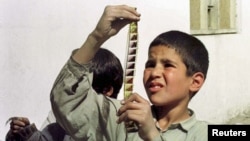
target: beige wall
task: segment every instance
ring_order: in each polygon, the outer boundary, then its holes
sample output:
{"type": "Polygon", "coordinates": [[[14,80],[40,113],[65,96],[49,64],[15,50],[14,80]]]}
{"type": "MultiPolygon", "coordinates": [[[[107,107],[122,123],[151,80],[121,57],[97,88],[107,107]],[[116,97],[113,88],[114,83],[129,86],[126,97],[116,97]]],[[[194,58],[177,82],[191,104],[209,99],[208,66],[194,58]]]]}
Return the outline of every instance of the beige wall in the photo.
{"type": "MultiPolygon", "coordinates": [[[[0,79],[0,141],[2,141],[10,125],[5,125],[6,120],[12,116],[24,116],[29,117],[31,122],[35,122],[39,128],[45,119],[50,109],[49,94],[53,83],[58,73],[62,66],[68,58],[72,50],[81,46],[90,31],[91,32],[102,13],[105,5],[110,4],[126,4],[137,7],[142,16],[139,26],[139,51],[135,82],[135,91],[142,94],[146,98],[142,82],[142,73],[149,43],[156,35],[167,30],[176,29],[189,32],[189,1],[185,0],[160,0],[156,1],[148,0],[127,0],[122,3],[117,0],[94,0],[90,1],[78,0],[71,1],[67,0],[28,0],[24,1],[14,0],[0,0],[0,70],[1,74],[0,79]]],[[[238,13],[239,21],[239,34],[229,35],[205,36],[199,37],[206,45],[210,54],[210,66],[208,74],[208,78],[203,88],[192,101],[190,107],[194,109],[198,117],[202,119],[214,122],[222,122],[243,110],[249,105],[250,93],[250,75],[248,74],[250,67],[249,44],[250,30],[248,27],[250,20],[249,9],[250,1],[246,0],[237,0],[239,9],[238,13]]],[[[103,45],[110,49],[119,56],[122,62],[124,60],[127,32],[126,27],[117,35],[103,45]]]]}

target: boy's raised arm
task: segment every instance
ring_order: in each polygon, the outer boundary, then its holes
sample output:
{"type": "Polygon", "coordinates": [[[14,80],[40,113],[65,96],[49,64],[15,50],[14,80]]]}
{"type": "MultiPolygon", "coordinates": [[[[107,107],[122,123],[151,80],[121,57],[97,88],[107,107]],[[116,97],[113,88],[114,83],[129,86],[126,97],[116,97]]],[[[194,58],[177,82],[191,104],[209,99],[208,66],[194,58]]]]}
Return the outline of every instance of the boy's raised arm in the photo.
{"type": "MultiPolygon", "coordinates": [[[[100,137],[106,136],[107,140],[115,140],[118,135],[119,128],[124,126],[116,124],[117,117],[116,114],[116,107],[118,103],[109,102],[108,98],[97,94],[92,87],[93,73],[90,72],[89,63],[103,43],[111,37],[115,35],[127,24],[133,21],[138,21],[140,15],[136,12],[135,8],[124,5],[118,5],[116,6],[107,6],[96,27],[89,35],[80,49],[73,53],[71,57],[62,69],[53,86],[50,96],[52,108],[56,118],[56,121],[63,127],[66,132],[76,140],[85,140],[91,138],[94,140],[100,140],[100,137]],[[109,122],[111,117],[114,122],[109,122]],[[106,131],[100,131],[104,129],[106,131]]],[[[123,138],[122,133],[119,137],[123,138]]]]}

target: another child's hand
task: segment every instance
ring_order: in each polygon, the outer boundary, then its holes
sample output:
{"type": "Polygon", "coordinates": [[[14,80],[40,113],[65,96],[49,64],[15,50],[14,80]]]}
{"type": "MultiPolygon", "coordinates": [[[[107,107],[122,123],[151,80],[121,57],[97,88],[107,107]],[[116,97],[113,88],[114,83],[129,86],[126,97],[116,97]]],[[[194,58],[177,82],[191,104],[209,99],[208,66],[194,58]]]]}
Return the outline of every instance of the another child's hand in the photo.
{"type": "Polygon", "coordinates": [[[10,131],[13,133],[20,133],[18,132],[27,126],[30,125],[30,122],[28,118],[24,117],[13,117],[9,119],[10,123],[10,131]]]}
{"type": "Polygon", "coordinates": [[[148,101],[139,95],[137,94],[133,94],[126,100],[122,101],[121,105],[122,104],[123,106],[118,110],[118,114],[119,118],[117,122],[119,123],[129,121],[133,121],[137,123],[139,130],[138,132],[140,137],[145,140],[151,140],[155,137],[159,135],[159,133],[157,129],[156,128],[154,120],[152,115],[150,102],[148,101]]]}

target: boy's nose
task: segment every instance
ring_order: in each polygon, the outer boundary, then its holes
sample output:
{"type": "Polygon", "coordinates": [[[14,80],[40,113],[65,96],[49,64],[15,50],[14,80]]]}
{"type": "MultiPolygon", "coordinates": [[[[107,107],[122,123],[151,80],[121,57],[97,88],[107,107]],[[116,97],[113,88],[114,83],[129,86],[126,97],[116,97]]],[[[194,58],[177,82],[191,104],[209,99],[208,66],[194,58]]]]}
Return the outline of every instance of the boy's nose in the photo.
{"type": "Polygon", "coordinates": [[[151,73],[152,77],[157,77],[161,76],[161,75],[163,71],[163,69],[162,68],[158,66],[159,67],[155,66],[157,67],[154,67],[151,73]]]}

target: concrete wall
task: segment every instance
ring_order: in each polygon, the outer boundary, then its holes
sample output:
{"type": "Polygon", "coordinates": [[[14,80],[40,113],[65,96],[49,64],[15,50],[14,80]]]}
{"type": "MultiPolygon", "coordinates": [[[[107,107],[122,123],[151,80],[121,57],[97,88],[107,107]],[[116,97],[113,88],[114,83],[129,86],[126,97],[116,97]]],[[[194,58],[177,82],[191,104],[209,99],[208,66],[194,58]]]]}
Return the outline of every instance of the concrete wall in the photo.
{"type": "MultiPolygon", "coordinates": [[[[146,98],[145,92],[142,83],[142,73],[146,59],[148,45],[155,36],[162,32],[173,29],[189,32],[189,0],[160,0],[156,1],[146,0],[126,0],[122,1],[114,0],[94,0],[90,1],[80,0],[28,0],[24,1],[14,0],[0,0],[0,70],[1,74],[0,79],[0,141],[2,141],[9,128],[5,123],[9,117],[16,116],[22,116],[29,117],[30,121],[36,123],[37,127],[39,128],[47,116],[50,109],[49,93],[55,79],[61,68],[69,57],[72,50],[81,46],[87,36],[93,29],[107,4],[124,4],[135,6],[142,15],[139,25],[139,50],[135,82],[135,91],[142,94],[146,98]]],[[[246,108],[250,107],[250,86],[250,77],[248,74],[250,68],[249,43],[250,30],[248,27],[250,21],[249,10],[250,1],[246,0],[237,0],[238,4],[238,21],[239,33],[231,35],[203,36],[198,36],[204,43],[207,47],[210,54],[210,66],[208,74],[208,78],[203,88],[192,101],[190,105],[196,112],[198,118],[215,122],[223,122],[239,113],[246,111],[246,108]]],[[[121,61],[124,62],[127,32],[127,28],[124,28],[118,35],[107,41],[104,45],[120,57],[121,61]]],[[[121,94],[118,98],[122,98],[121,94]]]]}

